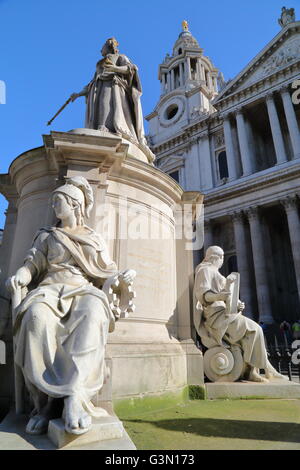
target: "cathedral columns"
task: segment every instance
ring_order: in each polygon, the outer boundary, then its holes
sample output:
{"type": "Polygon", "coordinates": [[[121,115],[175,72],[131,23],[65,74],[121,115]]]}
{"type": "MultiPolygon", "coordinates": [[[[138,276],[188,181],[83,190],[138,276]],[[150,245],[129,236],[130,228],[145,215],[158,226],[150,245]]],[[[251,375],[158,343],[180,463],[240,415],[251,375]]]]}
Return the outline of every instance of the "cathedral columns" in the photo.
{"type": "Polygon", "coordinates": [[[287,160],[283,138],[280,124],[274,100],[273,93],[269,93],[266,97],[266,102],[269,118],[272,134],[275,149],[277,164],[283,163],[287,160]]]}
{"type": "Polygon", "coordinates": [[[251,238],[256,284],[256,288],[259,314],[259,320],[267,324],[273,323],[273,319],[271,309],[271,302],[269,290],[264,246],[262,228],[257,207],[251,207],[245,211],[249,221],[250,226],[251,238]]]}
{"type": "Polygon", "coordinates": [[[167,91],[170,92],[171,90],[171,79],[170,72],[169,72],[166,74],[167,78],[167,91]]]}
{"type": "Polygon", "coordinates": [[[229,178],[233,180],[237,178],[237,175],[235,158],[233,142],[231,126],[229,117],[228,113],[223,116],[223,123],[225,142],[227,158],[227,161],[229,173],[229,178]]]}
{"type": "Polygon", "coordinates": [[[200,167],[201,185],[202,189],[209,189],[213,187],[213,176],[211,160],[210,146],[209,135],[208,131],[204,131],[201,135],[199,139],[199,147],[200,145],[199,151],[200,167]]]}
{"type": "Polygon", "coordinates": [[[246,127],[243,111],[240,107],[236,111],[236,116],[238,133],[238,137],[240,149],[242,164],[243,172],[243,176],[246,176],[252,173],[251,156],[246,127]]]}
{"type": "Polygon", "coordinates": [[[204,257],[206,251],[209,247],[214,245],[213,237],[212,224],[211,220],[210,219],[206,219],[204,223],[204,257]]]}
{"type": "Polygon", "coordinates": [[[183,86],[185,82],[184,77],[184,64],[182,61],[179,65],[180,77],[180,86],[183,86]]]}
{"type": "Polygon", "coordinates": [[[161,94],[164,94],[166,90],[166,75],[164,72],[161,77],[161,94]]]}
{"type": "Polygon", "coordinates": [[[249,318],[253,318],[253,312],[254,314],[253,306],[251,290],[254,288],[251,284],[251,280],[248,261],[247,258],[247,244],[243,212],[235,212],[231,214],[231,216],[234,230],[235,242],[238,270],[241,276],[240,281],[240,298],[246,305],[245,309],[245,313],[249,318]]]}
{"type": "Polygon", "coordinates": [[[289,196],[284,199],[281,202],[284,206],[287,218],[291,245],[293,257],[295,271],[299,297],[300,299],[300,222],[298,210],[298,203],[296,195],[293,197],[289,196]]]}
{"type": "Polygon", "coordinates": [[[299,129],[293,103],[289,91],[289,87],[285,86],[280,89],[286,118],[293,149],[294,159],[300,158],[300,136],[299,129]]]}
{"type": "Polygon", "coordinates": [[[191,65],[190,58],[189,55],[186,59],[187,69],[187,80],[191,80],[191,65]]]}
{"type": "Polygon", "coordinates": [[[171,69],[171,90],[174,90],[175,88],[175,84],[174,73],[174,69],[171,69]]]}

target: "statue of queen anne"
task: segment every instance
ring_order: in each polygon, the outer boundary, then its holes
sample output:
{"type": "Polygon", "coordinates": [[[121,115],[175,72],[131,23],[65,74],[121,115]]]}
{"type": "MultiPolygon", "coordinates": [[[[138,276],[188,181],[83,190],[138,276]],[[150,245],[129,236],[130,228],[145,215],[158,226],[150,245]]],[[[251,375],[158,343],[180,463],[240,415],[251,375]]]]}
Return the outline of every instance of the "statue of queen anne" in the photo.
{"type": "Polygon", "coordinates": [[[15,311],[14,333],[16,340],[15,362],[21,369],[34,406],[26,431],[32,434],[41,434],[47,432],[49,420],[55,417],[55,403],[59,398],[64,400],[63,416],[67,433],[82,434],[90,429],[92,421],[91,416],[96,415],[91,399],[102,387],[107,376],[105,364],[105,347],[109,332],[114,331],[115,317],[106,293],[100,288],[111,279],[117,279],[129,290],[136,273],[132,269],[118,273],[116,264],[110,259],[107,247],[103,239],[90,228],[84,225],[84,216],[88,217],[93,204],[93,192],[88,182],[84,177],[77,176],[67,180],[66,184],[56,189],[52,197],[52,205],[56,215],[60,221],[56,227],[41,229],[35,237],[32,248],[27,253],[24,264],[8,281],[8,286],[14,295],[18,290],[35,282],[35,286],[22,301],[15,311]]]}
{"type": "Polygon", "coordinates": [[[93,79],[78,93],[73,93],[70,98],[73,101],[81,96],[85,96],[86,100],[86,111],[85,128],[114,133],[138,145],[146,154],[151,162],[154,160],[154,156],[148,146],[144,132],[142,109],[140,99],[142,92],[137,66],[130,61],[128,57],[118,52],[118,43],[115,38],[109,38],[102,47],[101,52],[103,58],[98,61],[93,79]]]}

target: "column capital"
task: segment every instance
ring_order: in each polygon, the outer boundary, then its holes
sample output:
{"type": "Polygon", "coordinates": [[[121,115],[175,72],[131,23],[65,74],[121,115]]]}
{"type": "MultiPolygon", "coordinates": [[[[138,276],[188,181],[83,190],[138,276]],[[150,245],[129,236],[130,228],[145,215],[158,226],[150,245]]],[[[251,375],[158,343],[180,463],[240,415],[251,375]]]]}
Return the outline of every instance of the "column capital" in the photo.
{"type": "Polygon", "coordinates": [[[233,222],[242,223],[243,223],[244,219],[244,214],[242,210],[240,211],[235,211],[229,214],[233,222]]]}
{"type": "Polygon", "coordinates": [[[241,115],[245,114],[244,113],[244,107],[240,106],[236,108],[233,111],[233,112],[236,116],[241,115]]]}
{"type": "Polygon", "coordinates": [[[204,222],[204,229],[206,230],[211,228],[212,226],[212,219],[205,219],[204,222]]]}
{"type": "Polygon", "coordinates": [[[264,97],[267,103],[268,102],[273,101],[274,99],[274,95],[273,91],[269,91],[264,97]]]}
{"type": "Polygon", "coordinates": [[[280,202],[284,207],[286,211],[296,210],[298,206],[298,199],[296,195],[290,195],[281,200],[280,201],[280,202]]]}
{"type": "Polygon", "coordinates": [[[225,120],[223,121],[227,121],[229,120],[232,113],[232,112],[227,111],[220,114],[221,119],[225,120]]]}
{"type": "Polygon", "coordinates": [[[258,206],[253,206],[244,210],[244,212],[246,215],[249,221],[258,219],[259,215],[259,211],[258,206]]]}
{"type": "Polygon", "coordinates": [[[279,90],[281,94],[286,94],[288,93],[289,95],[290,85],[292,84],[284,84],[280,86],[279,90]]]}
{"type": "Polygon", "coordinates": [[[209,131],[207,130],[202,132],[201,133],[198,138],[199,138],[200,141],[201,139],[209,137],[209,131]]]}

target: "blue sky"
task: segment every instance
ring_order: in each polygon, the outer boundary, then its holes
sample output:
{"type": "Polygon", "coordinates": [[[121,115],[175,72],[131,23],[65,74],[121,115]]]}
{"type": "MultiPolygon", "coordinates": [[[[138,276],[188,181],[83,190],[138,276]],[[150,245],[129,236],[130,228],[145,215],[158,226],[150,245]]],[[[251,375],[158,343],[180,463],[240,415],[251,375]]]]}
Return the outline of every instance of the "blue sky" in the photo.
{"type": "MultiPolygon", "coordinates": [[[[115,36],[120,44],[120,52],[125,53],[139,68],[143,89],[142,103],[145,116],[152,111],[159,97],[160,87],[157,78],[158,67],[167,52],[172,53],[172,48],[181,30],[181,23],[184,18],[189,22],[190,30],[199,42],[205,53],[224,74],[225,79],[233,78],[281,29],[277,22],[285,0],[214,0],[210,1],[198,0],[153,0],[149,1],[125,0],[104,1],[98,0],[0,0],[0,79],[6,83],[6,104],[0,104],[0,173],[7,173],[10,164],[20,153],[43,144],[41,135],[53,130],[64,131],[83,126],[84,116],[84,98],[70,104],[49,128],[46,123],[73,92],[78,91],[91,79],[102,45],[108,37],[115,36]]],[[[4,211],[7,205],[4,197],[0,195],[0,228],[4,226],[4,211]]],[[[285,6],[296,8],[297,19],[300,17],[300,0],[292,0],[285,6]]]]}

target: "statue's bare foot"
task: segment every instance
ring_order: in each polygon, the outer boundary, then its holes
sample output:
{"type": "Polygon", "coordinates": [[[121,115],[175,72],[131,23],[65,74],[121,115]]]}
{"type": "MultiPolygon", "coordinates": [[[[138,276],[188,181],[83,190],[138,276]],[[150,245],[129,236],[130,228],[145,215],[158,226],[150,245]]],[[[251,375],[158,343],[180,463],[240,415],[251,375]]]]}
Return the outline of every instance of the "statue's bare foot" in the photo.
{"type": "Polygon", "coordinates": [[[269,380],[274,380],[278,379],[283,380],[289,380],[289,378],[288,377],[281,374],[269,363],[269,365],[265,372],[266,378],[269,380]]]}
{"type": "Polygon", "coordinates": [[[91,417],[84,409],[79,398],[75,396],[69,396],[64,401],[65,406],[64,410],[65,430],[70,433],[79,435],[87,432],[90,430],[92,423],[91,417]]]}
{"type": "Polygon", "coordinates": [[[30,434],[37,435],[43,434],[47,433],[48,429],[48,425],[50,420],[56,417],[54,408],[53,407],[53,398],[48,397],[48,402],[44,407],[40,408],[35,407],[30,415],[30,419],[27,424],[26,428],[26,432],[30,434]]]}
{"type": "Polygon", "coordinates": [[[252,368],[249,374],[249,379],[247,380],[260,383],[267,383],[269,382],[268,379],[265,378],[261,376],[255,368],[252,368]]]}
{"type": "Polygon", "coordinates": [[[50,418],[41,414],[37,414],[30,418],[30,419],[26,427],[26,432],[29,434],[35,435],[39,435],[47,433],[48,429],[49,419],[50,418]]]}

